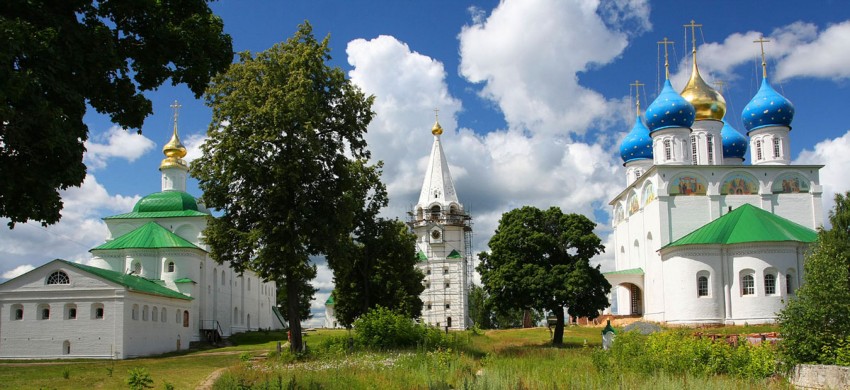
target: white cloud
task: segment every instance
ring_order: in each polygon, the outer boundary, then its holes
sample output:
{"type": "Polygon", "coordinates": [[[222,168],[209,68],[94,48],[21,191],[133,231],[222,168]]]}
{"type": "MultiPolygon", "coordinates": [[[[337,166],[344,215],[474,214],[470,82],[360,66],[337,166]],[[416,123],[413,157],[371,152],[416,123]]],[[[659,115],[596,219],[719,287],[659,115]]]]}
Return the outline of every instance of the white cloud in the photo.
{"type": "Polygon", "coordinates": [[[93,137],[85,142],[86,152],[84,158],[85,163],[90,170],[102,169],[106,167],[108,158],[122,158],[130,162],[134,161],[150,150],[155,146],[154,142],[143,135],[138,134],[134,131],[128,131],[114,125],[104,133],[93,137]],[[101,144],[95,141],[101,141],[101,144]]]}
{"type": "Polygon", "coordinates": [[[7,279],[11,279],[17,277],[35,269],[35,267],[29,264],[23,264],[25,265],[20,265],[11,270],[4,272],[0,277],[7,279]]]}
{"type": "Polygon", "coordinates": [[[850,78],[850,67],[846,64],[850,63],[850,45],[846,44],[850,41],[850,20],[830,26],[826,29],[815,39],[795,47],[777,66],[776,75],[779,80],[797,77],[812,77],[836,79],[843,79],[850,78]]]}
{"type": "Polygon", "coordinates": [[[813,150],[803,150],[793,164],[799,164],[826,165],[820,171],[820,181],[823,187],[824,224],[828,226],[828,212],[835,206],[834,197],[836,193],[844,193],[850,189],[850,184],[847,180],[846,166],[850,166],[850,154],[846,151],[850,150],[850,129],[845,134],[837,138],[824,140],[816,144],[813,150]]]}
{"type": "Polygon", "coordinates": [[[628,33],[609,28],[606,24],[625,20],[636,21],[633,34],[649,27],[648,6],[642,1],[616,1],[601,9],[596,1],[564,0],[526,0],[522,1],[505,1],[499,4],[486,19],[475,17],[472,24],[464,27],[460,34],[461,75],[472,83],[482,83],[481,96],[495,102],[501,109],[510,128],[549,134],[583,134],[591,127],[604,128],[621,119],[618,107],[614,107],[599,93],[581,86],[578,81],[578,74],[609,63],[619,56],[628,43],[628,33]]]}
{"type": "Polygon", "coordinates": [[[206,133],[197,133],[195,134],[190,134],[184,139],[183,143],[187,150],[187,154],[184,159],[188,162],[191,162],[196,159],[202,157],[202,151],[201,147],[207,138],[206,133]]]}
{"type": "MultiPolygon", "coordinates": [[[[22,265],[41,264],[55,258],[62,258],[70,261],[83,262],[90,258],[88,250],[104,241],[108,233],[105,223],[100,219],[106,214],[129,211],[140,198],[109,194],[93,175],[88,174],[80,187],[76,187],[60,192],[64,205],[61,220],[56,224],[43,228],[39,223],[16,224],[15,228],[0,235],[0,258],[3,262],[4,275],[14,271],[22,265]]],[[[4,225],[6,220],[0,220],[4,225]]]]}

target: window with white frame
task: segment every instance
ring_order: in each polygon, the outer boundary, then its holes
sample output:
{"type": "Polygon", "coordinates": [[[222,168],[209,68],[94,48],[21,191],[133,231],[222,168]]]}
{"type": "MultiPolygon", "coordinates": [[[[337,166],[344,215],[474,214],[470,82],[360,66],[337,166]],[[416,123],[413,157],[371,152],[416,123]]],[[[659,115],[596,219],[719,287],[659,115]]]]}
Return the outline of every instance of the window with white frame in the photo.
{"type": "Polygon", "coordinates": [[[175,271],[175,264],[173,261],[169,261],[167,264],[167,272],[169,272],[170,273],[175,271]]]}
{"type": "Polygon", "coordinates": [[[708,276],[704,275],[699,275],[697,278],[697,291],[698,297],[707,297],[709,294],[709,289],[708,276]]]}
{"type": "Polygon", "coordinates": [[[741,279],[741,291],[742,295],[755,295],[755,280],[753,274],[744,274],[741,279]]]}
{"type": "Polygon", "coordinates": [[[764,281],[765,295],[772,295],[776,294],[776,276],[771,273],[766,273],[764,276],[764,281]]]}
{"type": "Polygon", "coordinates": [[[663,141],[663,147],[664,151],[665,161],[670,161],[672,158],[672,151],[671,142],[668,138],[663,141]]]}
{"type": "Polygon", "coordinates": [[[47,276],[46,284],[51,285],[66,285],[70,283],[68,275],[62,271],[56,271],[47,276]]]}
{"type": "Polygon", "coordinates": [[[759,161],[763,159],[762,147],[762,143],[761,140],[756,140],[755,145],[756,143],[756,160],[759,161]]]}
{"type": "Polygon", "coordinates": [[[777,137],[772,138],[773,144],[773,157],[775,158],[779,158],[781,154],[781,140],[777,137]]]}
{"type": "Polygon", "coordinates": [[[708,136],[707,134],[707,143],[708,161],[708,165],[713,165],[714,155],[714,140],[713,135],[709,134],[708,136]]]}
{"type": "Polygon", "coordinates": [[[692,164],[697,166],[698,162],[698,154],[697,141],[696,136],[692,135],[690,137],[691,144],[692,160],[692,164]]]}

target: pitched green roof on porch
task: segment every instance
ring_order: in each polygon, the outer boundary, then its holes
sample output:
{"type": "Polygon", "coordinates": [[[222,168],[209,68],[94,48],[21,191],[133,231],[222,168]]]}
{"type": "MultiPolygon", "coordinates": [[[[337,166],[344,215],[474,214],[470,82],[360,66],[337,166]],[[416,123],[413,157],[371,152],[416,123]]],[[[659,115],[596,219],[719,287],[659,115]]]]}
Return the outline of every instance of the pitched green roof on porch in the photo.
{"type": "Polygon", "coordinates": [[[125,287],[130,291],[186,300],[192,300],[193,298],[172,290],[153,281],[135,275],[125,274],[117,272],[58,259],[58,260],[67,265],[81,270],[125,287]]]}
{"type": "Polygon", "coordinates": [[[640,268],[631,268],[633,269],[628,269],[603,273],[604,276],[617,275],[644,275],[644,271],[640,268]]]}
{"type": "Polygon", "coordinates": [[[449,259],[457,259],[462,258],[461,254],[456,250],[452,250],[448,256],[446,257],[449,259]]]}
{"type": "Polygon", "coordinates": [[[667,248],[688,245],[723,244],[722,245],[758,242],[800,242],[809,243],[817,241],[817,233],[813,230],[749,204],[745,204],[730,212],[716,219],[673,242],[661,248],[662,250],[667,248]]]}
{"type": "Polygon", "coordinates": [[[429,260],[428,259],[427,257],[421,250],[417,252],[417,260],[421,262],[429,260]]]}
{"type": "Polygon", "coordinates": [[[92,250],[103,250],[126,249],[130,248],[139,249],[174,248],[201,249],[190,242],[166,229],[155,222],[149,222],[128,233],[92,249],[92,250]]]}

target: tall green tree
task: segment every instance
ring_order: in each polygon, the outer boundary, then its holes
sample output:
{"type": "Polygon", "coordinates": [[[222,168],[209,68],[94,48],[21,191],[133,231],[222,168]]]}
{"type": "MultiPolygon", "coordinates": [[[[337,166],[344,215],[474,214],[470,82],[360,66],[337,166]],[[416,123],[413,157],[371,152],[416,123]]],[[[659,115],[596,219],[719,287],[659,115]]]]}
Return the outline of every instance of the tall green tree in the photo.
{"type": "Polygon", "coordinates": [[[312,278],[309,256],[328,253],[354,229],[355,218],[372,186],[363,183],[377,168],[366,165],[369,155],[363,136],[373,116],[371,109],[373,98],[366,96],[348,80],[341,69],[329,67],[326,63],[329,59],[328,37],[319,42],[314,38],[310,24],[305,22],[291,38],[255,55],[245,52],[239,54],[239,61],[214,79],[207,92],[206,100],[213,110],[213,117],[203,149],[204,155],[192,164],[192,173],[198,178],[207,206],[222,210],[223,216],[210,220],[205,233],[213,258],[219,262],[230,260],[236,269],[252,269],[267,279],[283,281],[286,288],[286,306],[292,334],[292,351],[302,350],[300,300],[304,293],[300,288],[312,278]]]}
{"type": "Polygon", "coordinates": [[[512,309],[531,309],[554,312],[557,321],[553,337],[553,345],[563,344],[564,310],[566,306],[570,315],[594,318],[608,305],[607,295],[611,287],[597,267],[592,267],[589,262],[592,257],[603,252],[604,248],[599,237],[594,234],[595,223],[580,214],[565,214],[557,207],[541,210],[534,207],[526,206],[503,214],[495,233],[489,242],[490,252],[479,253],[480,263],[478,269],[483,285],[490,297],[490,301],[499,312],[507,312],[512,309]]]}
{"type": "Polygon", "coordinates": [[[212,76],[226,69],[233,60],[231,37],[224,33],[222,20],[211,13],[206,0],[127,1],[121,0],[5,0],[0,3],[0,29],[3,43],[0,48],[0,133],[0,217],[9,218],[9,227],[32,220],[48,225],[59,221],[63,205],[58,191],[81,185],[87,170],[82,160],[89,129],[83,121],[87,103],[99,113],[109,115],[114,123],[126,128],[141,128],[143,121],[152,111],[152,104],[142,93],[156,88],[171,78],[171,84],[185,83],[199,98],[212,76]]]}
{"type": "Polygon", "coordinates": [[[818,240],[812,247],[804,262],[804,274],[805,282],[796,292],[796,297],[791,297],[786,307],[778,315],[782,338],[781,349],[784,356],[783,361],[792,364],[803,363],[836,364],[839,349],[844,348],[844,354],[850,353],[850,192],[835,195],[835,208],[828,214],[832,226],[831,230],[819,229],[818,240]]]}
{"type": "MultiPolygon", "coordinates": [[[[315,278],[317,274],[317,270],[315,264],[302,264],[304,277],[299,279],[293,279],[300,285],[295,288],[299,292],[298,299],[298,306],[297,311],[301,321],[312,318],[311,308],[311,304],[315,294],[319,290],[311,285],[310,281],[315,278]]],[[[276,305],[279,309],[283,318],[287,323],[291,323],[287,306],[288,302],[287,293],[289,289],[287,285],[287,279],[280,279],[276,282],[277,289],[276,305]]]]}
{"type": "Polygon", "coordinates": [[[469,313],[472,323],[482,329],[492,329],[494,326],[494,315],[487,301],[488,295],[483,287],[473,284],[469,293],[469,313]]]}
{"type": "Polygon", "coordinates": [[[397,220],[390,220],[369,217],[363,220],[346,246],[339,246],[344,250],[328,256],[329,265],[334,270],[335,294],[335,314],[340,323],[347,327],[351,326],[357,318],[375,307],[380,306],[411,318],[420,317],[423,304],[419,296],[424,289],[423,280],[424,274],[416,268],[415,241],[416,236],[410,232],[405,224],[397,220]]]}

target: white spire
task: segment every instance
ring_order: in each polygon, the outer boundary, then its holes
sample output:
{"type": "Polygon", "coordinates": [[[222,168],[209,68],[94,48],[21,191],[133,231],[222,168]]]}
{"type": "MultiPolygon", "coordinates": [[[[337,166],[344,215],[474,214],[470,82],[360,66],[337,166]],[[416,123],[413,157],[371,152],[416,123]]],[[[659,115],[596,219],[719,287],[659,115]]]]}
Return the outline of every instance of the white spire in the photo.
{"type": "Polygon", "coordinates": [[[435,133],[434,136],[434,141],[424,181],[418,202],[420,206],[425,207],[435,202],[443,205],[447,205],[451,203],[459,203],[451,175],[449,169],[440,141],[440,135],[435,133]]]}

